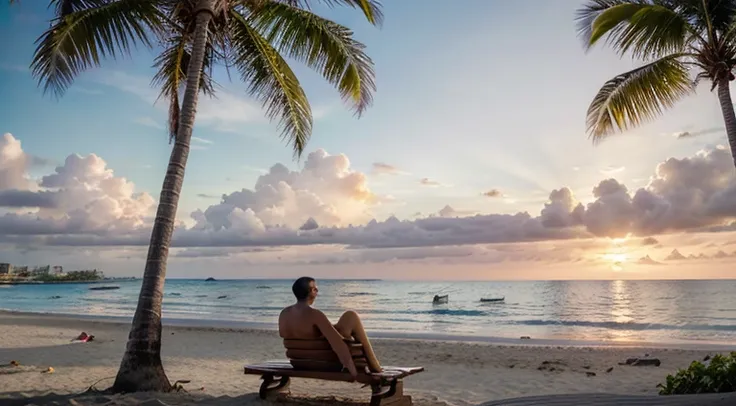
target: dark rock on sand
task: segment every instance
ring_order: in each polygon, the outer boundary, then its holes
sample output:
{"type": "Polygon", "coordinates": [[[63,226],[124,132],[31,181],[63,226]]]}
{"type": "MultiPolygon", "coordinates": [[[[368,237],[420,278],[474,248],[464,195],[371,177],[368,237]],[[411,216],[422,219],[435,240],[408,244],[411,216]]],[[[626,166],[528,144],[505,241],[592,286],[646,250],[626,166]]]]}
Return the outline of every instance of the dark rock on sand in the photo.
{"type": "Polygon", "coordinates": [[[591,377],[593,377],[597,375],[595,374],[597,373],[588,371],[587,373],[586,371],[586,376],[591,377]]]}
{"type": "Polygon", "coordinates": [[[606,372],[607,373],[609,373],[613,371],[614,367],[611,367],[607,369],[606,372]]]}

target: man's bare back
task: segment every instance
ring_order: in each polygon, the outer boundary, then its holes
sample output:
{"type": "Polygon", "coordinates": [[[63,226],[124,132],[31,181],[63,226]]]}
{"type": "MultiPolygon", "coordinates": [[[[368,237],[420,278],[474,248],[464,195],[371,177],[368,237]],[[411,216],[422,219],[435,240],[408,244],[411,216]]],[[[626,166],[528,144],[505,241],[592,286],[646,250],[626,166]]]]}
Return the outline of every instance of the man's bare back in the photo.
{"type": "Polygon", "coordinates": [[[382,370],[374,353],[359,317],[354,311],[347,311],[343,314],[337,324],[333,326],[324,313],[311,307],[317,297],[318,291],[315,280],[308,277],[302,277],[297,280],[291,288],[297,299],[297,303],[282,310],[279,317],[279,335],[285,339],[309,339],[326,338],[343,365],[353,376],[357,376],[357,371],[348,347],[343,339],[354,339],[362,344],[370,370],[377,373],[382,370]]]}
{"type": "Polygon", "coordinates": [[[309,306],[302,306],[296,304],[287,307],[283,309],[279,317],[279,332],[281,337],[285,339],[316,339],[324,336],[318,326],[318,321],[326,317],[322,312],[309,306]]]}

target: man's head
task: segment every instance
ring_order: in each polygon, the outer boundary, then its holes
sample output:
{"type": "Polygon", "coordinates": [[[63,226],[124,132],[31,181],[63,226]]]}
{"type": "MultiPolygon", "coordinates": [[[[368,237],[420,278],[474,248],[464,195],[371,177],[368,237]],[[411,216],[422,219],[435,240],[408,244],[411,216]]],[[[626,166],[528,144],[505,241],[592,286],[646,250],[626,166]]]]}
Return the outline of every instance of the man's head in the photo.
{"type": "Polygon", "coordinates": [[[292,290],[297,300],[301,302],[305,302],[311,305],[317,297],[318,290],[315,279],[310,277],[305,276],[297,279],[292,286],[292,290]]]}

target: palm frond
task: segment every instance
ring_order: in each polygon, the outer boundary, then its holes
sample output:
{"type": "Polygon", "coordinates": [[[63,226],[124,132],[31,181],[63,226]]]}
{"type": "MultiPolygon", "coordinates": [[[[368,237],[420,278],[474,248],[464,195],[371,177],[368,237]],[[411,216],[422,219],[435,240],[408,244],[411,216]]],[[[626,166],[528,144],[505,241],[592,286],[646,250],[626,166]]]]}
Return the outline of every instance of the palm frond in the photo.
{"type": "Polygon", "coordinates": [[[606,82],[595,97],[587,112],[587,129],[590,136],[596,143],[617,130],[625,130],[639,125],[662,113],[664,109],[672,107],[675,103],[693,91],[693,82],[685,65],[677,59],[683,55],[675,54],[663,58],[628,72],[621,74],[606,82]]]}
{"type": "Polygon", "coordinates": [[[138,43],[142,43],[146,46],[151,46],[150,33],[159,31],[161,27],[160,17],[155,0],[118,0],[96,7],[74,12],[58,19],[36,42],[38,44],[31,65],[32,73],[43,87],[44,93],[51,91],[58,97],[62,95],[79,73],[92,66],[99,66],[103,58],[110,57],[114,58],[120,53],[129,54],[131,49],[138,43]]]}
{"type": "Polygon", "coordinates": [[[601,13],[615,6],[632,3],[632,0],[589,0],[586,4],[576,11],[575,19],[577,28],[578,36],[582,39],[584,47],[588,49],[592,47],[591,40],[593,29],[593,23],[601,13]]]}
{"type": "Polygon", "coordinates": [[[324,78],[338,89],[344,101],[351,102],[355,111],[359,116],[372,104],[375,85],[373,62],[364,52],[365,46],[352,38],[353,32],[344,26],[323,18],[309,11],[276,1],[268,1],[258,10],[251,14],[249,20],[259,31],[264,32],[266,37],[281,53],[301,62],[322,74],[324,78]]]}
{"type": "MultiPolygon", "coordinates": [[[[170,141],[174,140],[177,135],[179,119],[179,93],[183,90],[186,83],[186,75],[191,57],[191,44],[187,36],[183,34],[173,34],[168,40],[168,45],[154,61],[154,66],[158,69],[152,80],[152,85],[161,88],[159,99],[164,98],[169,100],[168,128],[170,141]]],[[[199,89],[203,94],[213,96],[215,83],[212,78],[213,56],[213,49],[210,45],[207,49],[200,81],[199,89]]]]}
{"type": "Polygon", "coordinates": [[[295,157],[300,157],[311,135],[312,127],[312,113],[307,97],[296,76],[287,63],[279,53],[241,14],[233,10],[230,19],[230,42],[234,52],[234,65],[240,73],[243,81],[247,83],[249,93],[262,101],[268,117],[272,119],[279,117],[279,125],[282,130],[282,137],[292,145],[295,157]]]}
{"type": "Polygon", "coordinates": [[[362,11],[368,22],[377,26],[382,26],[384,16],[383,15],[381,2],[377,0],[296,0],[275,0],[300,9],[309,10],[311,1],[315,1],[327,5],[328,7],[345,6],[358,9],[362,11]]]}
{"type": "Polygon", "coordinates": [[[49,6],[55,8],[55,14],[57,18],[60,18],[70,14],[92,8],[104,6],[104,5],[112,2],[109,0],[51,0],[49,6]]]}
{"type": "Polygon", "coordinates": [[[604,11],[593,21],[590,45],[594,45],[601,38],[606,37],[608,43],[616,49],[622,55],[630,51],[635,58],[650,59],[661,57],[671,53],[682,52],[687,44],[698,36],[695,28],[691,26],[687,20],[673,10],[661,5],[651,4],[629,3],[614,6],[604,11]]]}

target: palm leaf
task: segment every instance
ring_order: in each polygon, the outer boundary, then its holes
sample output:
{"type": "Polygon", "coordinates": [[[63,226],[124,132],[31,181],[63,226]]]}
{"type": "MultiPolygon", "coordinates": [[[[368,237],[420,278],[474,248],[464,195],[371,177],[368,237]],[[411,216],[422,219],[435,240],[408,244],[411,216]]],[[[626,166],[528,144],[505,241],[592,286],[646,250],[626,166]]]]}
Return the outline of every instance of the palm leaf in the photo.
{"type": "Polygon", "coordinates": [[[684,17],[671,9],[660,5],[633,3],[627,3],[611,7],[602,12],[593,22],[591,35],[589,41],[591,46],[603,37],[607,37],[607,42],[615,48],[622,55],[630,51],[634,57],[646,59],[661,57],[674,52],[682,52],[686,44],[699,35],[684,17]]]}
{"type": "Polygon", "coordinates": [[[233,10],[230,19],[230,44],[233,49],[234,65],[239,71],[244,82],[248,83],[248,92],[262,101],[269,119],[280,117],[279,124],[282,130],[282,137],[292,145],[295,157],[300,157],[311,135],[312,127],[312,114],[308,100],[296,76],[277,50],[272,47],[267,39],[262,36],[241,14],[233,10]]]}
{"type": "MultiPolygon", "coordinates": [[[[159,99],[164,98],[169,100],[168,126],[170,141],[175,139],[178,129],[180,105],[179,100],[179,95],[186,83],[186,75],[191,57],[191,44],[186,35],[180,34],[172,34],[168,40],[169,46],[164,49],[155,60],[154,65],[157,69],[151,84],[161,88],[159,99]]],[[[204,94],[210,96],[214,95],[214,87],[215,83],[212,78],[213,56],[213,49],[210,45],[207,49],[200,81],[199,89],[204,94]]]]}
{"type": "Polygon", "coordinates": [[[576,16],[575,18],[578,34],[583,41],[583,45],[588,49],[592,46],[591,42],[591,38],[593,30],[593,23],[601,13],[617,5],[634,3],[630,0],[589,0],[586,4],[576,11],[576,16]]]}
{"type": "MultiPolygon", "coordinates": [[[[383,20],[382,5],[380,1],[376,0],[315,0],[330,7],[341,6],[347,6],[352,8],[356,8],[362,11],[366,18],[371,24],[379,26],[382,25],[383,20]]],[[[310,10],[310,0],[275,0],[295,7],[306,10],[310,10]]]]}
{"type": "Polygon", "coordinates": [[[617,130],[623,130],[636,126],[657,116],[666,108],[671,108],[677,101],[694,91],[693,82],[685,65],[677,59],[683,55],[674,54],[620,75],[606,82],[595,97],[587,112],[587,131],[596,143],[617,130]]]}
{"type": "Polygon", "coordinates": [[[103,6],[107,3],[111,3],[111,0],[51,0],[49,6],[55,6],[55,15],[58,17],[64,17],[67,15],[84,10],[97,7],[103,6]]]}
{"type": "Polygon", "coordinates": [[[345,102],[352,102],[354,109],[359,116],[372,104],[373,94],[376,90],[373,63],[364,51],[365,46],[352,38],[352,31],[344,26],[323,18],[309,11],[290,6],[276,1],[266,1],[263,6],[251,14],[249,20],[259,31],[264,32],[266,37],[280,52],[289,57],[302,62],[319,72],[326,80],[337,88],[345,102]]]}
{"type": "Polygon", "coordinates": [[[138,42],[150,47],[151,43],[149,36],[151,32],[159,32],[161,27],[160,17],[155,0],[120,0],[108,2],[98,7],[81,10],[61,17],[37,40],[37,46],[31,65],[32,73],[43,87],[44,93],[51,91],[58,97],[62,95],[79,73],[92,66],[99,66],[103,58],[110,57],[114,58],[120,53],[128,54],[138,42]]]}

